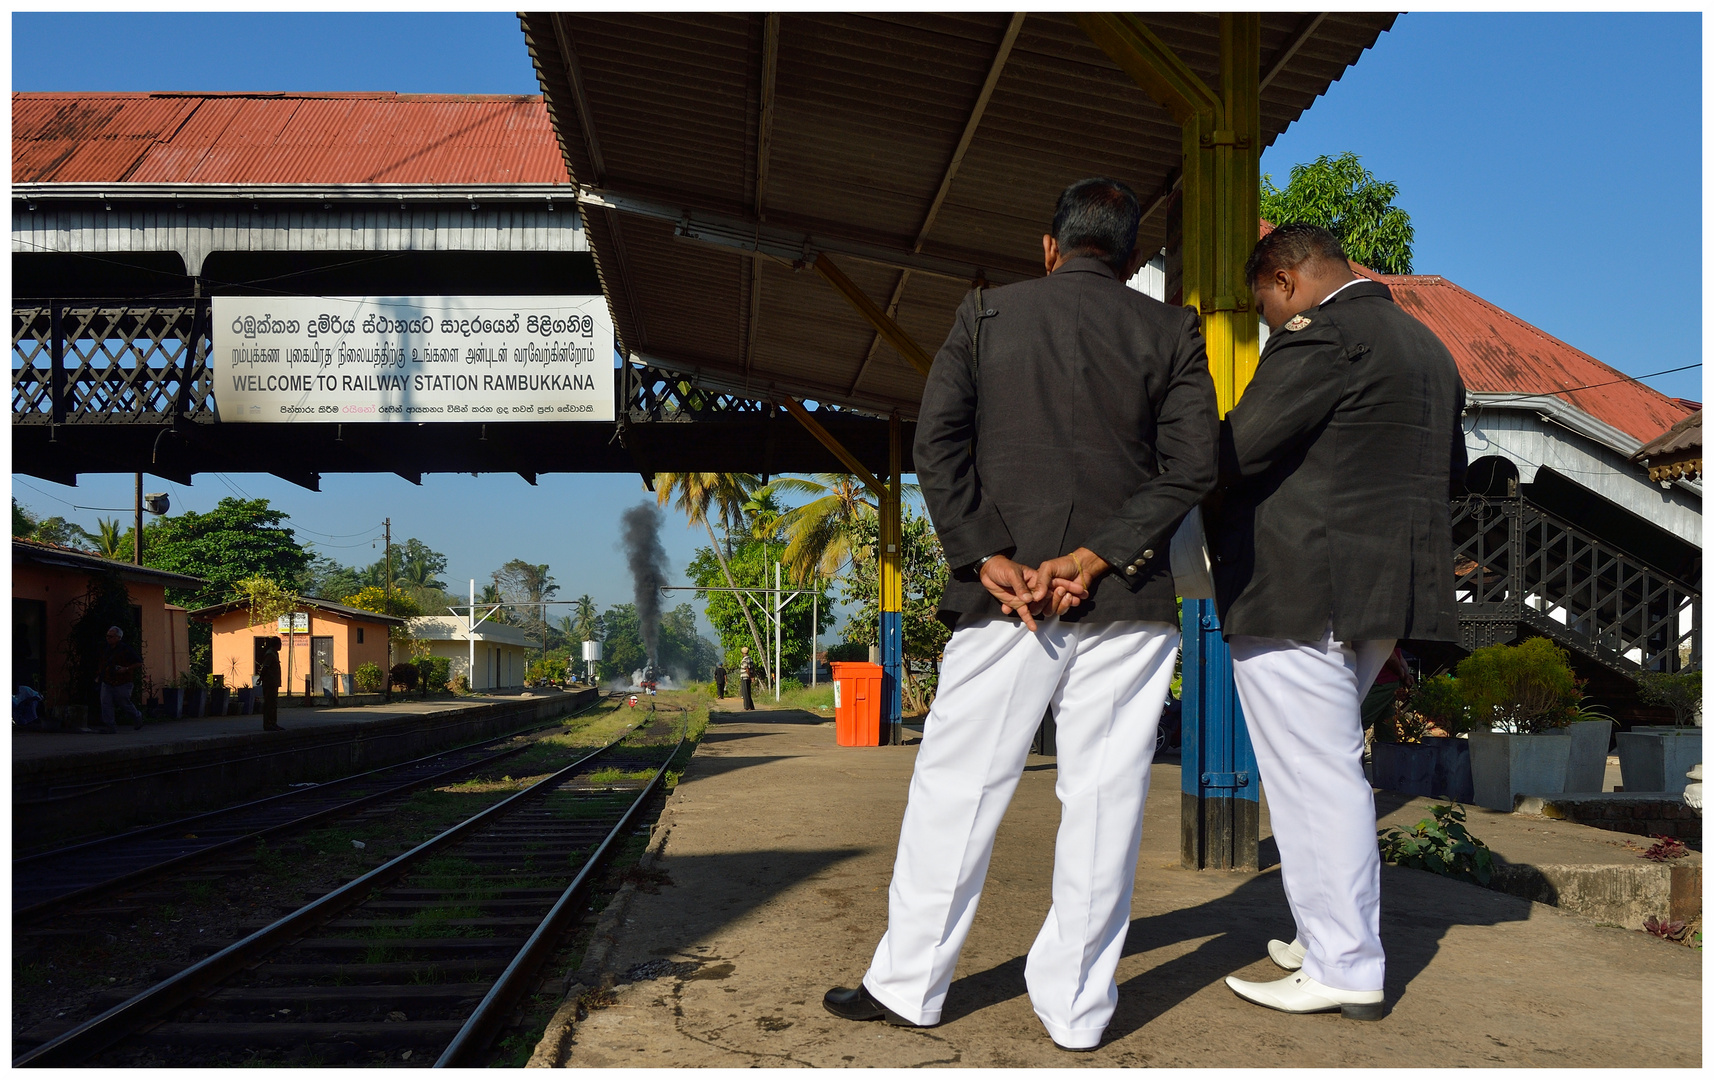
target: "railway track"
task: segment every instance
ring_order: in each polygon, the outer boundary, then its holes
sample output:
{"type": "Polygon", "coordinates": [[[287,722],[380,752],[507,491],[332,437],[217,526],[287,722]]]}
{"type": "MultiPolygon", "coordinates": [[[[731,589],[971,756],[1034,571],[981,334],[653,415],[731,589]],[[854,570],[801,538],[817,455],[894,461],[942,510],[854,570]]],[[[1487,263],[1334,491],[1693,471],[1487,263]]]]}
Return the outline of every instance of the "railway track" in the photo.
{"type": "MultiPolygon", "coordinates": [[[[489,766],[530,749],[529,734],[557,729],[564,717],[558,717],[504,737],[494,737],[409,761],[222,809],[13,859],[13,926],[34,926],[65,911],[68,905],[89,902],[152,877],[314,826],[489,766]]],[[[578,713],[601,704],[598,700],[578,713]]]]}
{"type": "Polygon", "coordinates": [[[535,984],[542,964],[587,914],[594,880],[660,794],[668,764],[685,741],[635,745],[631,737],[661,738],[663,722],[647,733],[630,732],[405,852],[17,1058],[14,1066],[210,1066],[252,1064],[456,1066],[485,1064],[490,1046],[535,984]]]}

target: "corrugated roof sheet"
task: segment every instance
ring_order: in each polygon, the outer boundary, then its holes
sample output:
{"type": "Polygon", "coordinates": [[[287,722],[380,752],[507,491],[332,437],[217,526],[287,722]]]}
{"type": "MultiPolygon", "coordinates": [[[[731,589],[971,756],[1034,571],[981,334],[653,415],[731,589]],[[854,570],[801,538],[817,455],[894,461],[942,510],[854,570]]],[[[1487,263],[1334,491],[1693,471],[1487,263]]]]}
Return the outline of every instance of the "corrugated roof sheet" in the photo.
{"type": "MultiPolygon", "coordinates": [[[[1069,14],[1025,16],[937,216],[924,226],[1014,16],[987,12],[791,12],[778,15],[776,76],[764,185],[760,177],[767,14],[523,12],[523,28],[572,174],[584,185],[694,211],[968,263],[1005,280],[1041,274],[1040,239],[1063,187],[1090,174],[1118,176],[1151,202],[1181,162],[1181,128],[1087,37],[1069,14]]],[[[675,241],[673,222],[611,210],[585,210],[588,235],[623,347],[667,368],[704,373],[763,397],[789,392],[840,405],[915,415],[923,380],[819,275],[765,260],[753,274],[751,257],[675,241]]],[[[1303,39],[1261,96],[1261,132],[1269,144],[1393,23],[1393,13],[1266,13],[1261,18],[1262,69],[1303,39]]],[[[836,264],[882,308],[897,296],[897,322],[929,353],[943,341],[969,282],[838,256],[836,264]]],[[[1217,84],[1218,15],[1150,12],[1140,17],[1200,76],[1217,84]]],[[[1165,240],[1165,213],[1146,219],[1139,243],[1158,248],[1165,240]]]]}
{"type": "Polygon", "coordinates": [[[1609,425],[1646,442],[1681,420],[1691,411],[1687,404],[1657,391],[1438,275],[1382,275],[1358,266],[1360,273],[1388,284],[1398,305],[1432,329],[1455,357],[1468,390],[1478,392],[1554,395],[1609,425]]]}
{"type": "Polygon", "coordinates": [[[13,93],[13,182],[140,182],[196,184],[569,183],[569,178],[542,97],[534,95],[409,95],[385,93],[260,94],[13,93]]]}

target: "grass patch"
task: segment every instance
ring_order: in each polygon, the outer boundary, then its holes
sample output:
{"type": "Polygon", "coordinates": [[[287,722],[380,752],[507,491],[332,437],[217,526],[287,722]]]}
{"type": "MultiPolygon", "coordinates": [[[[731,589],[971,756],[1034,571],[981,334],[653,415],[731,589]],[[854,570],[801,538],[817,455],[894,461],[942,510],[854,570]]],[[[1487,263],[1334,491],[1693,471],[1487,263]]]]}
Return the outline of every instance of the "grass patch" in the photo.
{"type": "Polygon", "coordinates": [[[776,706],[773,701],[771,691],[764,699],[758,698],[757,703],[759,707],[765,706],[786,709],[798,709],[833,719],[834,689],[832,683],[821,683],[814,687],[807,687],[786,691],[776,706]]]}
{"type": "Polygon", "coordinates": [[[614,767],[607,767],[592,774],[587,778],[587,782],[595,784],[610,784],[626,781],[647,781],[653,777],[655,769],[647,769],[628,771],[614,767]]]}

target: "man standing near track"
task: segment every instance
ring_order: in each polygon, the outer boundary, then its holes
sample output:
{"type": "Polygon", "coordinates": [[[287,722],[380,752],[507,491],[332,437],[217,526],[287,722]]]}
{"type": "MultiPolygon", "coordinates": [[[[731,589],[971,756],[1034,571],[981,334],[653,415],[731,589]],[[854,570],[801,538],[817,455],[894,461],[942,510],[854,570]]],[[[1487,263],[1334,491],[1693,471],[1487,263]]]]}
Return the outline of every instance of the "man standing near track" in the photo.
{"type": "Polygon", "coordinates": [[[724,699],[728,674],[723,660],[719,660],[712,672],[718,699],[724,699]]]}
{"type": "Polygon", "coordinates": [[[753,662],[750,656],[748,646],[743,646],[739,668],[741,697],[744,710],[751,711],[755,709],[752,696],[753,676],[753,662]]]}
{"type": "Polygon", "coordinates": [[[132,717],[134,730],[140,730],[143,725],[143,714],[131,700],[136,675],[142,666],[142,659],[135,648],[124,641],[124,631],[118,626],[109,626],[105,636],[106,645],[98,661],[98,677],[101,733],[116,733],[116,711],[125,711],[132,717]]]}
{"type": "Polygon", "coordinates": [[[281,681],[281,670],[279,655],[282,646],[281,639],[276,636],[261,638],[260,662],[258,673],[262,695],[262,706],[264,731],[281,730],[278,720],[278,692],[281,681]]]}
{"type": "Polygon", "coordinates": [[[963,304],[925,383],[914,454],[923,494],[952,571],[939,615],[954,627],[913,773],[890,890],[888,927],[860,984],[827,992],[825,1007],[842,1018],[915,1026],[938,1024],[961,948],[974,917],[998,826],[1021,775],[1034,734],[1050,704],[1056,718],[1061,821],[1055,847],[1051,909],[1029,953],[1024,974],[1033,1008],[1057,1047],[1075,1052],[1096,1048],[1117,1004],[1116,970],[1127,929],[1155,732],[1173,673],[1180,632],[1167,543],[1183,516],[1214,486],[1217,451],[1217,403],[1196,314],[1129,290],[1140,211],[1134,192],[1113,180],[1090,178],[1064,190],[1043,243],[1046,277],[973,294],[963,304]]]}
{"type": "Polygon", "coordinates": [[[1379,931],[1379,863],[1373,793],[1363,771],[1360,704],[1399,639],[1457,640],[1449,493],[1462,483],[1466,457],[1460,421],[1465,391],[1455,362],[1435,334],[1396,306],[1386,285],[1355,276],[1335,235],[1316,225],[1282,225],[1257,244],[1245,268],[1258,310],[1272,331],[1252,382],[1222,424],[1220,506],[1211,519],[1217,604],[1280,855],[1282,883],[1296,923],[1296,941],[1270,941],[1270,956],[1293,975],[1274,981],[1225,980],[1245,999],[1289,1014],[1338,1010],[1350,1018],[1379,1019],[1383,1013],[1384,958],[1379,931]]]}

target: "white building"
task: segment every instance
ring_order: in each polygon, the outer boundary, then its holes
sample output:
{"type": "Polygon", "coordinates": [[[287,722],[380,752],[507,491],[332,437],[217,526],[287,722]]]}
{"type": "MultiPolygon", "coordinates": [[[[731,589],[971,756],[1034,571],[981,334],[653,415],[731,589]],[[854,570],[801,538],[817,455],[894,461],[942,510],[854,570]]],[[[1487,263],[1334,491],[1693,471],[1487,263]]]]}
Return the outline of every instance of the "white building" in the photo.
{"type": "Polygon", "coordinates": [[[455,683],[461,675],[469,675],[472,691],[522,690],[530,651],[538,645],[519,627],[487,621],[477,626],[473,635],[466,628],[466,619],[450,616],[424,616],[407,619],[410,634],[427,645],[430,655],[449,658],[450,680],[455,683]],[[474,670],[471,663],[473,636],[474,642],[474,670]]]}

